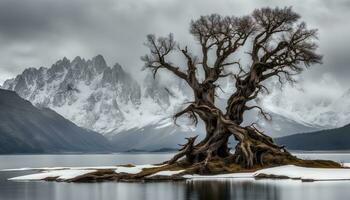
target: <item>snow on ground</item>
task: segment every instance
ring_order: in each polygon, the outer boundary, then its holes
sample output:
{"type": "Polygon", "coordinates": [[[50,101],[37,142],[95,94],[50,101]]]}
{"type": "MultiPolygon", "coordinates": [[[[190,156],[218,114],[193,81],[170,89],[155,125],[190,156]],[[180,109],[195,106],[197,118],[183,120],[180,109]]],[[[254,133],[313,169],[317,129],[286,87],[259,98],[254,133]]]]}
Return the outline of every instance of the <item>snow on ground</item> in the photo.
{"type": "MultiPolygon", "coordinates": [[[[278,177],[282,178],[283,177],[287,178],[304,180],[323,181],[350,180],[350,169],[313,168],[300,167],[292,165],[282,166],[264,169],[249,173],[235,173],[215,175],[183,175],[183,177],[190,180],[217,179],[227,178],[236,179],[249,179],[264,176],[278,177]]],[[[135,174],[140,172],[144,169],[148,168],[161,167],[158,165],[138,165],[133,167],[117,166],[84,167],[75,167],[65,168],[61,167],[43,168],[31,168],[9,169],[1,170],[4,171],[25,171],[38,170],[42,172],[18,177],[11,178],[8,180],[44,180],[42,179],[57,177],[57,180],[68,180],[86,174],[95,172],[99,169],[110,169],[115,170],[116,173],[124,173],[135,174]]],[[[172,176],[183,172],[184,170],[171,171],[167,170],[158,172],[149,176],[172,176]]],[[[350,163],[344,163],[343,167],[350,167],[350,163]]]]}
{"type": "Polygon", "coordinates": [[[147,164],[149,165],[137,165],[133,167],[123,167],[121,166],[116,168],[115,172],[117,173],[121,173],[136,174],[142,171],[142,169],[158,167],[161,167],[158,165],[151,165],[147,164]]]}
{"type": "Polygon", "coordinates": [[[0,171],[44,171],[61,170],[67,169],[82,170],[92,170],[97,169],[95,170],[102,169],[115,169],[120,168],[117,166],[95,166],[91,167],[51,167],[33,168],[25,168],[7,169],[1,169],[0,171]]]}
{"type": "Polygon", "coordinates": [[[256,177],[260,175],[275,176],[283,176],[288,177],[292,179],[311,180],[317,181],[334,180],[350,180],[350,169],[340,169],[312,168],[300,167],[292,165],[285,165],[287,166],[282,166],[270,168],[259,170],[253,174],[256,177]]]}
{"type": "Polygon", "coordinates": [[[63,169],[65,170],[60,170],[46,171],[39,173],[27,175],[11,178],[9,180],[19,181],[28,180],[42,180],[48,178],[53,178],[57,177],[57,180],[67,180],[90,173],[96,172],[98,170],[85,170],[67,169],[63,169]]]}
{"type": "Polygon", "coordinates": [[[349,167],[350,169],[350,163],[342,163],[342,166],[345,167],[349,167]]]}
{"type": "Polygon", "coordinates": [[[165,170],[166,171],[161,171],[151,175],[148,177],[159,176],[170,176],[178,174],[183,172],[186,170],[179,170],[175,171],[165,170]]]}

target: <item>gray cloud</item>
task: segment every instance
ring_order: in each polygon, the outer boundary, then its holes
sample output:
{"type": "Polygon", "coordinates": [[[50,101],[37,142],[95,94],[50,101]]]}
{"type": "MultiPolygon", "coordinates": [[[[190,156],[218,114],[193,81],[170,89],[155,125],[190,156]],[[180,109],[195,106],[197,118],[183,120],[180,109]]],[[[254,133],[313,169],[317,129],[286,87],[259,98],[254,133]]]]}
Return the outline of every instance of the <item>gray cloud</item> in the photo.
{"type": "Polygon", "coordinates": [[[1,0],[0,5],[0,83],[6,79],[14,76],[27,67],[49,66],[58,59],[64,56],[72,58],[78,55],[89,58],[97,54],[103,54],[110,65],[116,62],[121,63],[128,72],[137,72],[143,67],[139,57],[146,53],[147,49],[143,45],[146,34],[151,33],[163,35],[173,31],[176,39],[186,44],[191,44],[192,39],[188,32],[188,25],[190,20],[202,15],[216,12],[225,15],[238,15],[249,14],[253,9],[265,6],[292,6],[312,28],[319,28],[320,38],[320,51],[324,56],[324,65],[314,67],[306,72],[304,77],[317,82],[325,72],[344,85],[350,85],[348,78],[350,71],[349,63],[350,41],[350,28],[348,24],[350,3],[345,0],[336,1],[292,0],[285,1],[273,0],[264,1],[216,0],[192,0],[188,1],[176,0],[146,0],[140,1],[118,0],[104,0],[100,1],[88,0],[1,0]]]}

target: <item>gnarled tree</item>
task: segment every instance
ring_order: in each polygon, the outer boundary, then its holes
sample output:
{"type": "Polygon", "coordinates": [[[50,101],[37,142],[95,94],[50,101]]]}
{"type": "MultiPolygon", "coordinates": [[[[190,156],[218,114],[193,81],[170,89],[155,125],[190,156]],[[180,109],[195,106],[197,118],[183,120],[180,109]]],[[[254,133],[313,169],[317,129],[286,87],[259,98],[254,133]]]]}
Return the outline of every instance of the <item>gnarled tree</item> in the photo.
{"type": "Polygon", "coordinates": [[[313,64],[321,62],[322,57],[317,53],[316,30],[307,28],[304,22],[298,22],[300,17],[297,13],[293,12],[291,8],[263,8],[254,10],[251,15],[242,17],[228,16],[222,16],[215,14],[201,17],[190,24],[190,32],[200,46],[200,55],[195,55],[186,47],[182,47],[174,41],[173,35],[157,38],[153,35],[148,35],[146,45],[150,48],[150,53],[142,58],[146,67],[153,70],[154,75],[160,70],[168,70],[187,83],[193,92],[194,100],[183,110],[175,115],[175,119],[186,114],[197,123],[199,119],[203,121],[206,127],[206,137],[201,141],[195,143],[195,138],[188,138],[188,143],[167,163],[172,164],[182,157],[192,163],[202,162],[205,164],[214,158],[228,158],[245,168],[253,168],[257,166],[264,166],[267,159],[278,164],[282,164],[296,158],[292,156],[282,147],[275,144],[271,138],[255,128],[254,125],[242,127],[243,115],[248,110],[257,109],[266,119],[270,116],[258,105],[254,104],[253,100],[257,98],[259,94],[267,90],[264,82],[275,77],[282,84],[288,81],[294,81],[292,76],[298,74],[305,68],[313,64]],[[215,103],[216,90],[220,87],[218,79],[231,77],[236,87],[227,101],[226,110],[220,110],[215,103]],[[180,53],[186,61],[184,66],[180,66],[173,63],[170,58],[173,53],[180,53]],[[235,148],[235,153],[231,155],[228,146],[228,140],[232,135],[238,143],[235,148]],[[242,52],[247,53],[249,59],[244,64],[236,57],[243,56],[242,52]]]}

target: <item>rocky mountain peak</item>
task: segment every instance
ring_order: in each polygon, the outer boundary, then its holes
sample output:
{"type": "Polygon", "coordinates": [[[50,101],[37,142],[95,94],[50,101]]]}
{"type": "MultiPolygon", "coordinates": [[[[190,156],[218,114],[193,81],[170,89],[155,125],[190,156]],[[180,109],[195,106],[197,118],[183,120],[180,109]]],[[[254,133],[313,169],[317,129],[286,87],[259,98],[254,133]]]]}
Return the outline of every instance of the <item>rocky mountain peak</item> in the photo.
{"type": "Polygon", "coordinates": [[[93,69],[95,69],[97,73],[100,73],[104,71],[107,67],[106,61],[105,60],[103,56],[102,55],[98,55],[92,58],[92,59],[89,63],[93,69]]]}
{"type": "Polygon", "coordinates": [[[72,63],[79,63],[83,62],[82,58],[80,56],[76,56],[73,60],[72,63]]]}
{"type": "Polygon", "coordinates": [[[68,66],[70,64],[70,60],[68,58],[64,57],[60,60],[56,62],[60,65],[68,66]]]}
{"type": "Polygon", "coordinates": [[[118,63],[117,63],[113,66],[113,70],[118,71],[116,72],[123,71],[122,66],[118,63]]]}

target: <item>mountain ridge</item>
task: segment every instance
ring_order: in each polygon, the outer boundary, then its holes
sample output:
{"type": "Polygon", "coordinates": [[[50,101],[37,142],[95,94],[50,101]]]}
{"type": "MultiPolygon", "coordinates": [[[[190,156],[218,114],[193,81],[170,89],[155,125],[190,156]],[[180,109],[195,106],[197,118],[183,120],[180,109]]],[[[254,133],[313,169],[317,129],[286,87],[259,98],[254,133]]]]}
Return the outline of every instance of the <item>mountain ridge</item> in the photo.
{"type": "Polygon", "coordinates": [[[295,150],[350,150],[350,124],[344,126],[339,128],[323,130],[314,132],[306,133],[301,133],[283,137],[275,138],[275,140],[278,144],[285,145],[288,149],[295,150]]]}
{"type": "Polygon", "coordinates": [[[49,108],[38,108],[32,105],[30,102],[19,97],[15,92],[7,90],[0,89],[0,145],[0,153],[56,153],[79,152],[107,152],[112,151],[108,141],[102,136],[95,132],[81,128],[72,123],[49,108]]]}

